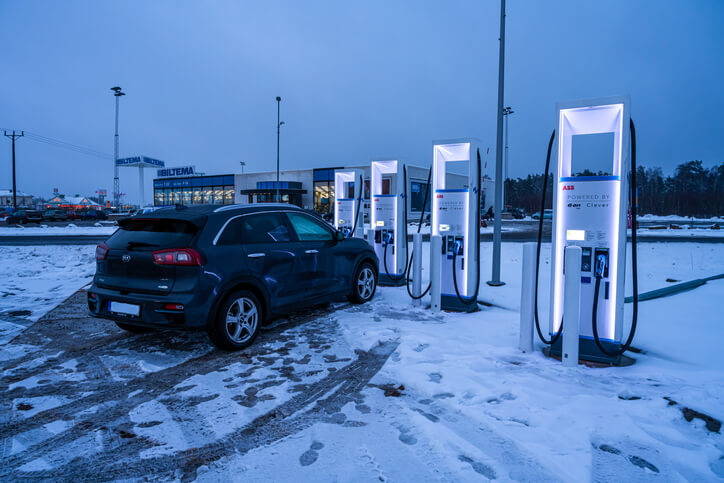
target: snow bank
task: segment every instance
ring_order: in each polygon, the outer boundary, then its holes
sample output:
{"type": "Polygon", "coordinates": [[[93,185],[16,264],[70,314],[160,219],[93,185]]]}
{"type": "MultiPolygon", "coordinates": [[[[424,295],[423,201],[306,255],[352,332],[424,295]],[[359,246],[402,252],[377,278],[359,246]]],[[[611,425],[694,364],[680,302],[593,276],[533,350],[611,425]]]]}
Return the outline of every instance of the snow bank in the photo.
{"type": "Polygon", "coordinates": [[[75,235],[86,235],[109,236],[116,231],[117,226],[106,224],[96,223],[96,226],[86,226],[82,227],[72,224],[64,227],[43,225],[37,226],[32,226],[0,227],[0,237],[7,236],[47,236],[60,235],[64,236],[75,235]]]}

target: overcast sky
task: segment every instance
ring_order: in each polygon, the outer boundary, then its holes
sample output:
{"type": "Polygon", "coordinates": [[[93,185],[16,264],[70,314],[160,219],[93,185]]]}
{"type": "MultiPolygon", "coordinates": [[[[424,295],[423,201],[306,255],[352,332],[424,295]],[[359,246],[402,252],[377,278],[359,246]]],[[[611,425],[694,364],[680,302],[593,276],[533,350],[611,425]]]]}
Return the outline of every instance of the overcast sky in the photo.
{"type": "MultiPolygon", "coordinates": [[[[209,174],[240,173],[239,161],[246,161],[246,171],[274,170],[276,151],[276,95],[282,96],[281,165],[287,169],[363,164],[378,156],[398,157],[420,166],[431,164],[431,140],[475,136],[490,150],[488,170],[495,162],[499,17],[499,1],[213,1],[0,1],[0,43],[3,47],[0,83],[0,128],[19,129],[112,154],[114,101],[109,88],[119,84],[128,95],[121,99],[120,156],[143,154],[165,160],[168,166],[192,165],[209,174]]],[[[515,177],[542,171],[547,140],[554,126],[555,101],[630,93],[639,142],[639,164],[672,170],[680,162],[700,158],[707,167],[724,160],[724,2],[720,0],[610,0],[597,2],[508,0],[505,100],[515,111],[510,120],[510,175],[515,177]]],[[[112,189],[112,161],[64,150],[26,138],[17,141],[18,189],[47,197],[56,186],[63,193],[92,195],[97,188],[112,189]]],[[[0,150],[0,188],[11,187],[10,140],[0,150]]],[[[138,193],[136,169],[121,169],[121,188],[133,201],[138,193]]],[[[156,173],[148,170],[146,198],[150,200],[150,181],[156,173]]]]}

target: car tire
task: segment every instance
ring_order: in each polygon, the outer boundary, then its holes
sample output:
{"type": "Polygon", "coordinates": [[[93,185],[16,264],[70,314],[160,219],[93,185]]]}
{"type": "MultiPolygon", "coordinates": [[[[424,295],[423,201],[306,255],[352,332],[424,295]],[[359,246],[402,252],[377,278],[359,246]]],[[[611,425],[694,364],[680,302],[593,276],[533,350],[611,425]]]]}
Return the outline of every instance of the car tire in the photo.
{"type": "Polygon", "coordinates": [[[220,306],[216,319],[208,332],[211,340],[217,347],[224,350],[233,351],[244,349],[252,344],[258,335],[263,319],[263,311],[262,306],[257,297],[251,292],[247,290],[238,290],[229,295],[220,306]]]}
{"type": "Polygon", "coordinates": [[[147,327],[139,326],[132,325],[119,322],[115,322],[118,327],[123,330],[136,334],[141,334],[149,332],[153,330],[153,329],[147,327]]]}
{"type": "Polygon", "coordinates": [[[353,284],[351,293],[348,298],[353,304],[362,304],[367,302],[373,298],[376,290],[378,280],[377,273],[373,265],[368,262],[363,262],[358,268],[353,279],[353,284]]]}

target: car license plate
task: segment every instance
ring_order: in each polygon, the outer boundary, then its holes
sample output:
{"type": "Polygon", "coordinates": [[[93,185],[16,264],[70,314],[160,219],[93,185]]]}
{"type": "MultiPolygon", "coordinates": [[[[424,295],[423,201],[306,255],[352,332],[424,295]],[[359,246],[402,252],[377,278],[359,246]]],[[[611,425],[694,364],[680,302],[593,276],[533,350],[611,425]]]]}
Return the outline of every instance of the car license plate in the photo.
{"type": "Polygon", "coordinates": [[[127,315],[138,317],[140,313],[140,306],[138,305],[124,303],[111,301],[109,303],[109,312],[117,313],[127,315]]]}

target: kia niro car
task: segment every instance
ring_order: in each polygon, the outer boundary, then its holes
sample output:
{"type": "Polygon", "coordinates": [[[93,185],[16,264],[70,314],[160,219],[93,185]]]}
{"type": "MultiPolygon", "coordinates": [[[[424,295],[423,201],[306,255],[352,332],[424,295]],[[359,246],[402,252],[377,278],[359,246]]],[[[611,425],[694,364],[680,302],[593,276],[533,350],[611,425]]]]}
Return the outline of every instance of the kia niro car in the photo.
{"type": "Polygon", "coordinates": [[[87,295],[90,315],[114,321],[122,329],[136,333],[158,328],[182,328],[206,330],[214,344],[226,350],[239,350],[251,344],[265,321],[297,309],[346,297],[354,303],[365,303],[374,297],[378,279],[378,259],[369,244],[359,238],[346,238],[318,216],[290,205],[255,205],[211,205],[163,208],[153,212],[120,220],[118,230],[107,240],[96,247],[96,274],[87,295]]]}

